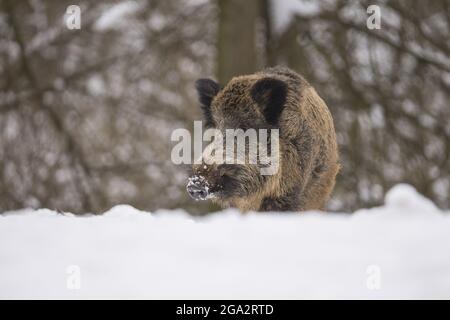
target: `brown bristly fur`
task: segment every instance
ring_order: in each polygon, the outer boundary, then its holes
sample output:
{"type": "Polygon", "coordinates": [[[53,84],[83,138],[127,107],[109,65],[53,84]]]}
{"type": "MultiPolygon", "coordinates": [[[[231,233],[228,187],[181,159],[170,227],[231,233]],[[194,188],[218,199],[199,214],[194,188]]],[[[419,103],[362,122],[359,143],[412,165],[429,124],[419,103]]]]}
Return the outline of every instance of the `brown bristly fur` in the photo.
{"type": "MultiPolygon", "coordinates": [[[[242,188],[250,191],[243,195],[239,194],[226,198],[220,198],[216,200],[220,205],[236,207],[243,211],[298,211],[320,209],[324,207],[331,194],[339,168],[338,150],[332,116],[325,103],[310,84],[298,74],[286,68],[271,68],[252,75],[241,76],[233,78],[213,99],[211,105],[211,112],[214,122],[219,129],[240,127],[261,128],[267,127],[262,110],[252,98],[251,89],[260,79],[271,78],[286,84],[287,92],[280,116],[275,127],[280,129],[280,166],[277,173],[262,180],[258,177],[254,167],[249,166],[233,177],[243,184],[242,188]]],[[[209,169],[208,173],[202,173],[202,166],[194,166],[194,170],[198,174],[210,175],[214,170],[209,169]]]]}

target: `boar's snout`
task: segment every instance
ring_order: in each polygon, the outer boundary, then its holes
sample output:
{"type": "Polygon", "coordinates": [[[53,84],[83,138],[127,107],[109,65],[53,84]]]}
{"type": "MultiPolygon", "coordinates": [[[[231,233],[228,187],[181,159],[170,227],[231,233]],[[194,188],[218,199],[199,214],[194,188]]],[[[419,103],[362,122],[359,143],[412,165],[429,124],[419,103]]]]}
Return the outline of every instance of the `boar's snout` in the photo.
{"type": "Polygon", "coordinates": [[[209,198],[211,194],[210,195],[209,188],[209,184],[204,177],[196,175],[190,177],[188,181],[187,187],[186,187],[189,194],[193,199],[198,200],[205,200],[209,198]]]}

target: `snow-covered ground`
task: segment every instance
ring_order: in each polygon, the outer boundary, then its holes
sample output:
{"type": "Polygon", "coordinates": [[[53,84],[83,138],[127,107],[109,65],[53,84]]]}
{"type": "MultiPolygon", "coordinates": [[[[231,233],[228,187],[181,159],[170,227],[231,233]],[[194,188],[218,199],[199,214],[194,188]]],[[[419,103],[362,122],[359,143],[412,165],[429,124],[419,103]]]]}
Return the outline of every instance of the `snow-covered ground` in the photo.
{"type": "Polygon", "coordinates": [[[301,214],[252,214],[242,215],[230,209],[204,218],[193,218],[181,211],[162,211],[146,213],[125,205],[116,206],[102,216],[82,217],[57,214],[48,210],[10,212],[0,216],[0,298],[194,298],[251,298],[255,299],[340,298],[450,298],[450,212],[439,211],[433,204],[407,185],[398,185],[388,193],[384,207],[358,211],[352,215],[313,212],[301,214]]]}

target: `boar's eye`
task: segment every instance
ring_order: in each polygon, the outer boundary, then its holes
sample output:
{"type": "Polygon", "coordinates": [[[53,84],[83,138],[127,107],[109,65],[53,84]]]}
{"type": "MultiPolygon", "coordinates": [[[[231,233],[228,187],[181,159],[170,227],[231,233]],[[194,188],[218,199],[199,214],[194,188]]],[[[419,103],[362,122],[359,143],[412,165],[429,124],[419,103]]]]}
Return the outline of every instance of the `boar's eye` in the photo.
{"type": "Polygon", "coordinates": [[[234,176],[227,174],[225,174],[220,177],[219,182],[220,189],[223,194],[227,196],[237,195],[240,186],[239,181],[236,177],[232,177],[234,176]]]}
{"type": "Polygon", "coordinates": [[[213,99],[217,94],[220,90],[220,85],[216,82],[210,79],[198,79],[195,85],[197,90],[200,104],[206,123],[205,122],[205,127],[214,127],[214,122],[211,111],[211,104],[213,99]]]}
{"type": "Polygon", "coordinates": [[[276,125],[285,105],[287,94],[287,85],[282,81],[277,79],[271,78],[264,78],[257,81],[253,86],[251,90],[251,95],[253,99],[258,105],[262,112],[267,122],[272,125],[276,125]]]}

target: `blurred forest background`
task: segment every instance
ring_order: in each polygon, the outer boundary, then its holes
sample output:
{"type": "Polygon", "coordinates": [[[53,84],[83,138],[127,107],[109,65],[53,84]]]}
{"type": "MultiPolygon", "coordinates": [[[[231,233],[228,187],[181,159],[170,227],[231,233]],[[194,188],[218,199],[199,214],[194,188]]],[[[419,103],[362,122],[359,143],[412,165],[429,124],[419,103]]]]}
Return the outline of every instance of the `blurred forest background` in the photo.
{"type": "Polygon", "coordinates": [[[201,118],[193,82],[200,77],[214,77],[224,84],[234,75],[254,72],[268,66],[286,65],[303,74],[326,101],[334,117],[343,167],[329,209],[339,211],[349,211],[382,203],[384,193],[397,182],[409,182],[443,209],[450,207],[450,0],[347,1],[269,0],[139,0],[135,1],[63,0],[0,0],[0,212],[25,207],[44,207],[77,213],[100,213],[118,203],[128,203],[141,209],[182,208],[196,215],[216,209],[209,204],[195,202],[186,195],[186,168],[173,165],[170,159],[171,147],[170,134],[174,128],[192,128],[192,121],[201,118]],[[66,7],[73,4],[81,6],[81,30],[69,30],[64,21],[66,7]],[[373,3],[381,7],[381,29],[370,30],[366,27],[367,7],[373,3]]]}

